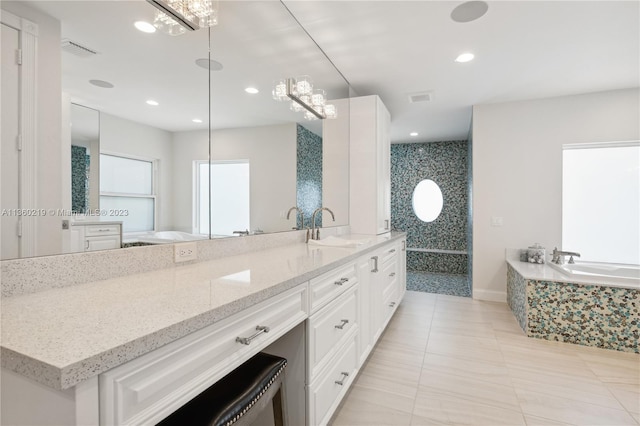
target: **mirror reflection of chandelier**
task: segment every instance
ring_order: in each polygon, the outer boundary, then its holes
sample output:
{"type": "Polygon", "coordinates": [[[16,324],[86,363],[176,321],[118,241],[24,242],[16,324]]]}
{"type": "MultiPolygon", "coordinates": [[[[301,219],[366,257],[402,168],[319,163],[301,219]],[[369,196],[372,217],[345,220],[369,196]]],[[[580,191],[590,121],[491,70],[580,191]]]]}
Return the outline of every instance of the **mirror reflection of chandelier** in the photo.
{"type": "Polygon", "coordinates": [[[286,78],[276,81],[272,93],[274,99],[278,101],[286,101],[291,100],[290,109],[297,112],[304,111],[305,118],[309,120],[337,118],[337,110],[333,104],[327,104],[325,90],[321,89],[314,89],[312,79],[308,76],[302,76],[295,78],[286,78]]]}
{"type": "Polygon", "coordinates": [[[170,35],[179,35],[184,33],[188,30],[194,31],[199,29],[213,26],[218,23],[218,0],[146,0],[158,9],[155,16],[153,25],[161,31],[170,35]]]}

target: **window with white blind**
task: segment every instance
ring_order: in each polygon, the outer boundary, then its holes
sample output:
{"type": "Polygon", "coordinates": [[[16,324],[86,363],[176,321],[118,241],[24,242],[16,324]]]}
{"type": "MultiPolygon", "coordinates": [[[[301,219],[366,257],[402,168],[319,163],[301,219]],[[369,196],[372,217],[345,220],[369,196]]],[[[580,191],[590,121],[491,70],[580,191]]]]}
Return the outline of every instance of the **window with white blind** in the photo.
{"type": "Polygon", "coordinates": [[[563,146],[562,249],[581,253],[581,260],[615,263],[640,264],[640,141],[590,144],[575,144],[563,146]]]}
{"type": "Polygon", "coordinates": [[[123,222],[123,232],[132,232],[155,231],[156,198],[155,193],[155,174],[156,164],[155,160],[142,159],[122,155],[108,154],[100,154],[100,210],[112,219],[123,222]]]}

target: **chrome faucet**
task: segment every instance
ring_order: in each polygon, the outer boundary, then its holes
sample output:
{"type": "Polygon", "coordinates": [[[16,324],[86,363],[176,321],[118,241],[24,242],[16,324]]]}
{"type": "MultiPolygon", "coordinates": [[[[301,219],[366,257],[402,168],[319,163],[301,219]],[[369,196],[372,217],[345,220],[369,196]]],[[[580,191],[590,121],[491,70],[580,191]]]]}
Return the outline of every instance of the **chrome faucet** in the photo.
{"type": "Polygon", "coordinates": [[[233,234],[238,234],[240,236],[248,236],[249,234],[249,230],[247,229],[244,231],[233,231],[233,234]]]}
{"type": "Polygon", "coordinates": [[[321,211],[324,210],[328,211],[331,215],[334,222],[335,222],[335,216],[333,212],[328,208],[324,207],[322,207],[315,210],[312,217],[312,224],[311,239],[319,240],[320,238],[320,228],[316,228],[316,214],[321,211]]]}
{"type": "Polygon", "coordinates": [[[295,228],[292,228],[297,230],[299,229],[303,229],[305,228],[304,223],[304,215],[301,209],[296,206],[290,208],[287,214],[286,219],[290,219],[290,214],[293,210],[297,210],[296,216],[296,220],[298,215],[299,214],[301,218],[301,228],[297,227],[297,223],[295,228]]]}
{"type": "Polygon", "coordinates": [[[570,256],[568,263],[569,264],[574,264],[575,262],[573,258],[574,256],[576,257],[580,257],[580,253],[575,252],[563,251],[559,250],[555,247],[552,254],[552,258],[551,262],[560,265],[564,264],[564,256],[570,256]]]}

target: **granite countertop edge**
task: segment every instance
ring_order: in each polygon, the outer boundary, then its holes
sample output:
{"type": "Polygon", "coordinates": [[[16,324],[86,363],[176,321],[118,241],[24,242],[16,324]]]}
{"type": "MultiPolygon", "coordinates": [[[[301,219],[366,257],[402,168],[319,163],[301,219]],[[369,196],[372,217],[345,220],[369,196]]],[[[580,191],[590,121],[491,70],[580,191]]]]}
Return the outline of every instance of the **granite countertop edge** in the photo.
{"type": "MultiPolygon", "coordinates": [[[[5,346],[0,344],[1,367],[7,369],[54,389],[65,390],[109,370],[220,321],[290,289],[302,285],[312,279],[350,262],[391,242],[404,238],[407,234],[400,232],[392,232],[382,241],[377,241],[357,250],[338,247],[324,247],[320,250],[349,250],[347,255],[336,260],[254,293],[237,299],[230,302],[148,334],[90,357],[62,366],[56,366],[5,346]]],[[[133,279],[137,274],[130,275],[133,279]]]]}

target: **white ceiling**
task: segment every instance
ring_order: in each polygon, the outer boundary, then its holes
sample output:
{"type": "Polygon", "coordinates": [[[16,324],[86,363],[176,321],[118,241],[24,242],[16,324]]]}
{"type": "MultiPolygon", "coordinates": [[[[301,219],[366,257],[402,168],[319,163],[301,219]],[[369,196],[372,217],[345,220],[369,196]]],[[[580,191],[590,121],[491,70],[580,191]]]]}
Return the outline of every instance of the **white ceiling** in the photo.
{"type": "Polygon", "coordinates": [[[290,1],[284,0],[286,4],[346,78],[359,95],[379,94],[392,115],[392,142],[465,139],[471,122],[471,105],[575,94],[639,86],[640,1],[488,1],[488,12],[478,20],[466,23],[453,22],[450,13],[461,1],[290,1]],[[433,101],[422,104],[408,104],[407,93],[433,91],[433,101]],[[476,58],[468,63],[453,62],[457,55],[466,51],[474,52],[476,58]],[[416,139],[408,135],[413,131],[420,133],[416,139]]]}
{"type": "MultiPolygon", "coordinates": [[[[251,126],[297,120],[301,117],[271,99],[271,85],[276,78],[308,74],[334,98],[347,96],[346,84],[314,44],[314,39],[359,95],[379,94],[392,114],[392,142],[465,139],[469,130],[472,105],[477,104],[557,96],[640,86],[640,1],[491,1],[486,15],[470,23],[455,23],[449,16],[460,1],[318,1],[284,0],[294,19],[279,1],[220,1],[220,24],[212,29],[212,58],[224,64],[224,70],[212,73],[212,123],[215,128],[251,126]],[[409,104],[408,93],[432,91],[431,102],[409,104]],[[453,61],[463,51],[474,52],[475,60],[462,64],[453,61]],[[242,90],[250,84],[259,88],[261,93],[251,96],[242,90]],[[310,41],[295,20],[314,38],[310,41]],[[419,137],[409,137],[411,131],[419,132],[419,137]]],[[[206,128],[209,72],[194,66],[194,60],[208,55],[207,31],[192,32],[178,37],[140,33],[131,26],[136,19],[152,20],[154,8],[143,0],[131,1],[57,1],[27,2],[62,21],[62,35],[101,52],[93,58],[78,58],[63,52],[63,86],[78,103],[172,131],[206,128]],[[115,84],[115,89],[102,89],[87,84],[89,79],[103,79],[115,84]],[[160,107],[149,107],[143,102],[150,97],[160,101],[160,107]],[[190,122],[195,116],[206,120],[199,125],[190,122]]]]}

